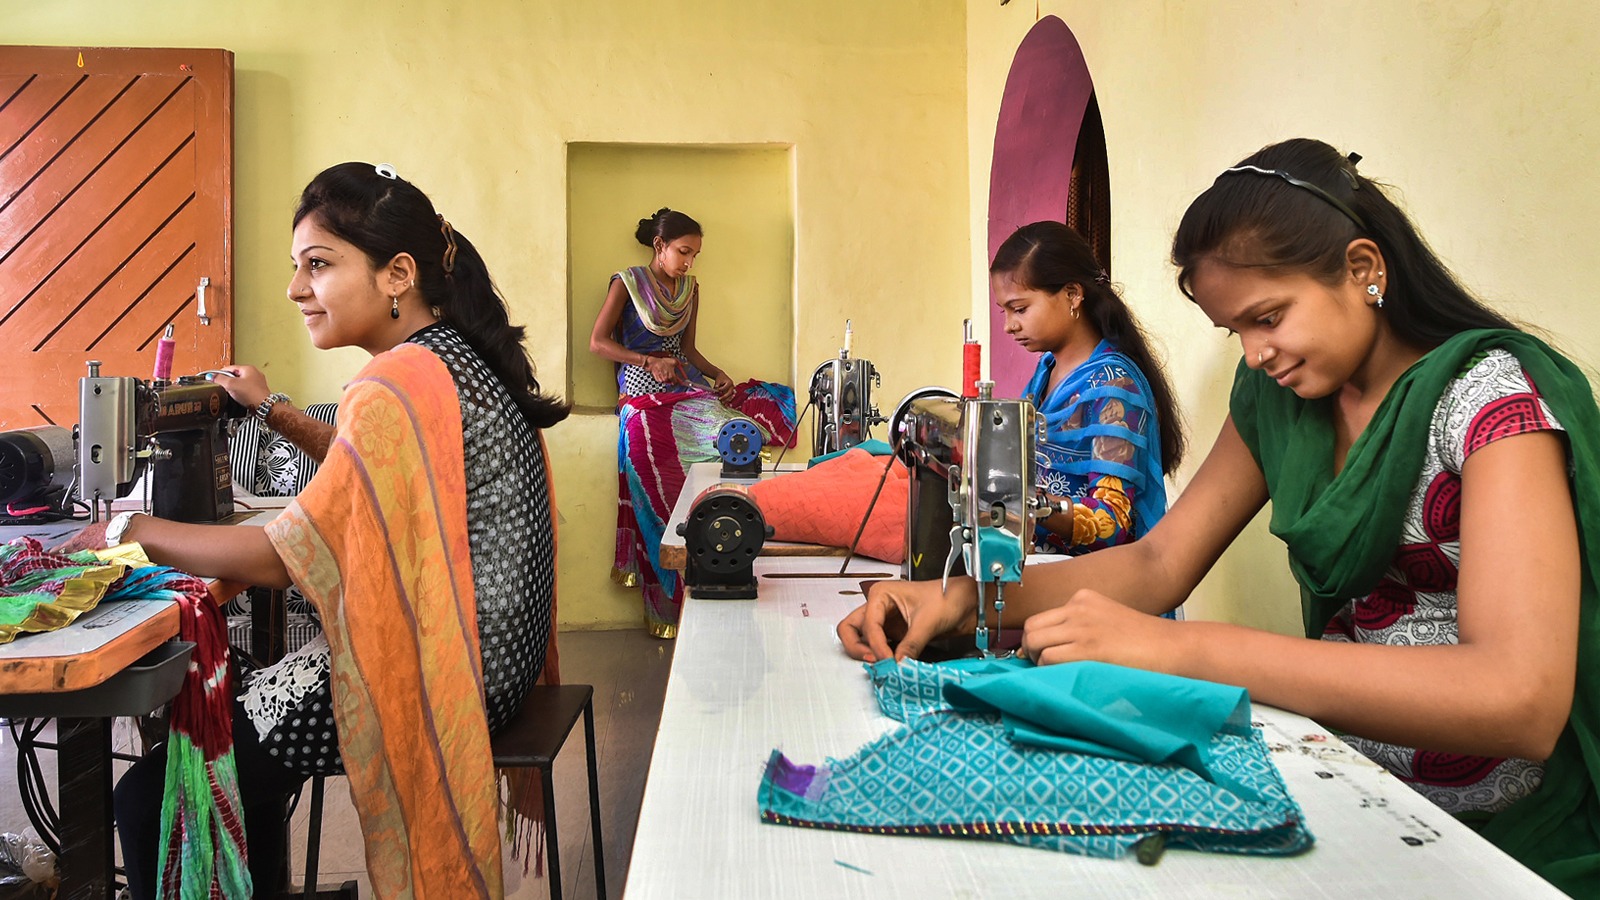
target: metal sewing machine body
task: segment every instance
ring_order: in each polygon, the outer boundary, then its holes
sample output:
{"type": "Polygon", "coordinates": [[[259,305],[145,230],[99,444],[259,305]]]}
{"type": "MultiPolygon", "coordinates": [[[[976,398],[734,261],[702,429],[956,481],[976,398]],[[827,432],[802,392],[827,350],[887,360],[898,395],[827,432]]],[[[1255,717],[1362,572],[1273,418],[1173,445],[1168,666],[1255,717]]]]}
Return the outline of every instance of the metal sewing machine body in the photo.
{"type": "Polygon", "coordinates": [[[986,612],[991,584],[994,592],[995,629],[998,633],[1004,608],[1004,585],[1021,581],[1024,561],[1033,539],[1033,521],[1044,505],[1036,486],[1036,454],[1043,421],[1029,400],[992,398],[993,382],[978,382],[978,397],[962,399],[940,389],[923,389],[907,397],[893,417],[892,436],[896,451],[911,473],[911,489],[908,503],[906,577],[912,581],[940,577],[946,584],[950,573],[962,569],[978,582],[979,596],[976,643],[980,655],[991,655],[986,612]],[[936,496],[942,486],[943,502],[936,496]]]}
{"type": "Polygon", "coordinates": [[[810,403],[818,410],[813,432],[813,457],[854,447],[869,439],[871,426],[885,422],[872,398],[873,389],[881,385],[881,376],[870,361],[852,357],[850,352],[851,330],[847,320],[845,340],[837,358],[825,361],[816,368],[811,379],[808,392],[810,403]]]}
{"type": "Polygon", "coordinates": [[[98,361],[88,362],[88,375],[80,380],[80,412],[77,440],[78,497],[90,507],[92,521],[109,511],[111,502],[130,493],[145,470],[150,469],[148,508],[153,515],[185,522],[213,522],[233,513],[232,479],[228,453],[228,421],[249,414],[223,388],[199,377],[187,376],[174,381],[150,381],[127,376],[101,376],[98,361]]]}

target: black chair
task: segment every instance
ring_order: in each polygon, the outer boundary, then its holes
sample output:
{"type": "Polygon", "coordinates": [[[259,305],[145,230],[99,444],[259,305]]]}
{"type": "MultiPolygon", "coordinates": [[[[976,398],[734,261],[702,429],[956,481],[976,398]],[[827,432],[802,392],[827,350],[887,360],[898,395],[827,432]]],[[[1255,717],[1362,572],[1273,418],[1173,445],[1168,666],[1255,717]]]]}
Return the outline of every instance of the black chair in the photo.
{"type": "MultiPolygon", "coordinates": [[[[492,738],[491,747],[496,768],[539,768],[543,792],[550,891],[551,900],[560,900],[562,893],[559,858],[559,842],[554,801],[553,763],[581,713],[584,718],[591,827],[594,840],[595,873],[597,897],[606,898],[592,698],[594,689],[589,685],[537,685],[531,689],[513,719],[492,738]]],[[[307,898],[337,897],[354,900],[356,892],[352,881],[331,892],[316,889],[324,787],[324,777],[312,778],[305,882],[300,896],[307,898]]]]}

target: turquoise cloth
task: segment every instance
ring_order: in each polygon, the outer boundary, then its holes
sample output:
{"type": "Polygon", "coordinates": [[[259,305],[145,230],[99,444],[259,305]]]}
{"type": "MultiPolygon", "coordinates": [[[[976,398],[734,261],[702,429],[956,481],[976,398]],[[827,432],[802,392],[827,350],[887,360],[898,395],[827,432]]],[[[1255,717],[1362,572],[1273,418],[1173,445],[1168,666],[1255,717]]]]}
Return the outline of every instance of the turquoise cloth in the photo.
{"type": "Polygon", "coordinates": [[[1249,700],[1241,689],[1093,663],[1038,668],[1024,660],[966,660],[940,664],[884,662],[867,667],[885,713],[908,724],[841,760],[829,758],[820,766],[799,765],[773,750],[757,795],[766,822],[872,833],[975,837],[1097,856],[1119,856],[1148,836],[1163,835],[1167,846],[1216,852],[1279,855],[1302,852],[1314,842],[1258,731],[1249,726],[1249,700]]]}
{"type": "Polygon", "coordinates": [[[869,439],[853,447],[831,452],[811,458],[808,464],[808,468],[842,455],[852,449],[859,449],[867,451],[870,455],[879,457],[892,455],[893,451],[890,445],[885,441],[874,439],[869,439]]]}

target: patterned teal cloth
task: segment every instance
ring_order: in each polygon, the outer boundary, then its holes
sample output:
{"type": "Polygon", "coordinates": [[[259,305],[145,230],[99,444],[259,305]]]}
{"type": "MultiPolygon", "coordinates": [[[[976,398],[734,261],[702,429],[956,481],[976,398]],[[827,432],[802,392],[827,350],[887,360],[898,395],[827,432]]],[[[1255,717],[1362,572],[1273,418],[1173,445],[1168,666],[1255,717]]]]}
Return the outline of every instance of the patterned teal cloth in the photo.
{"type": "Polygon", "coordinates": [[[908,725],[872,742],[846,760],[827,759],[821,767],[799,765],[773,750],[758,795],[762,816],[768,822],[874,833],[967,836],[1097,856],[1119,856],[1148,836],[1161,835],[1168,846],[1217,852],[1283,855],[1304,851],[1314,841],[1257,731],[1249,727],[1249,703],[1242,689],[1098,664],[1035,667],[1025,661],[963,660],[941,664],[887,662],[868,666],[883,711],[908,725]]]}

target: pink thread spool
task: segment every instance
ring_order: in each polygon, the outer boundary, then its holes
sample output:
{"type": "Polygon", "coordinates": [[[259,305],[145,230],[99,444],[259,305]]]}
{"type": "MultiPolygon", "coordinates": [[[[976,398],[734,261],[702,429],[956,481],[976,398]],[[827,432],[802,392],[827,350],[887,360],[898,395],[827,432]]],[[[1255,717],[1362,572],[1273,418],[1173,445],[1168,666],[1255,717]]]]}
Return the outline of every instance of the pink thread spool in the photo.
{"type": "Polygon", "coordinates": [[[159,381],[170,381],[171,377],[173,359],[175,350],[174,329],[173,324],[168,324],[158,344],[153,374],[153,379],[159,381]]]}

